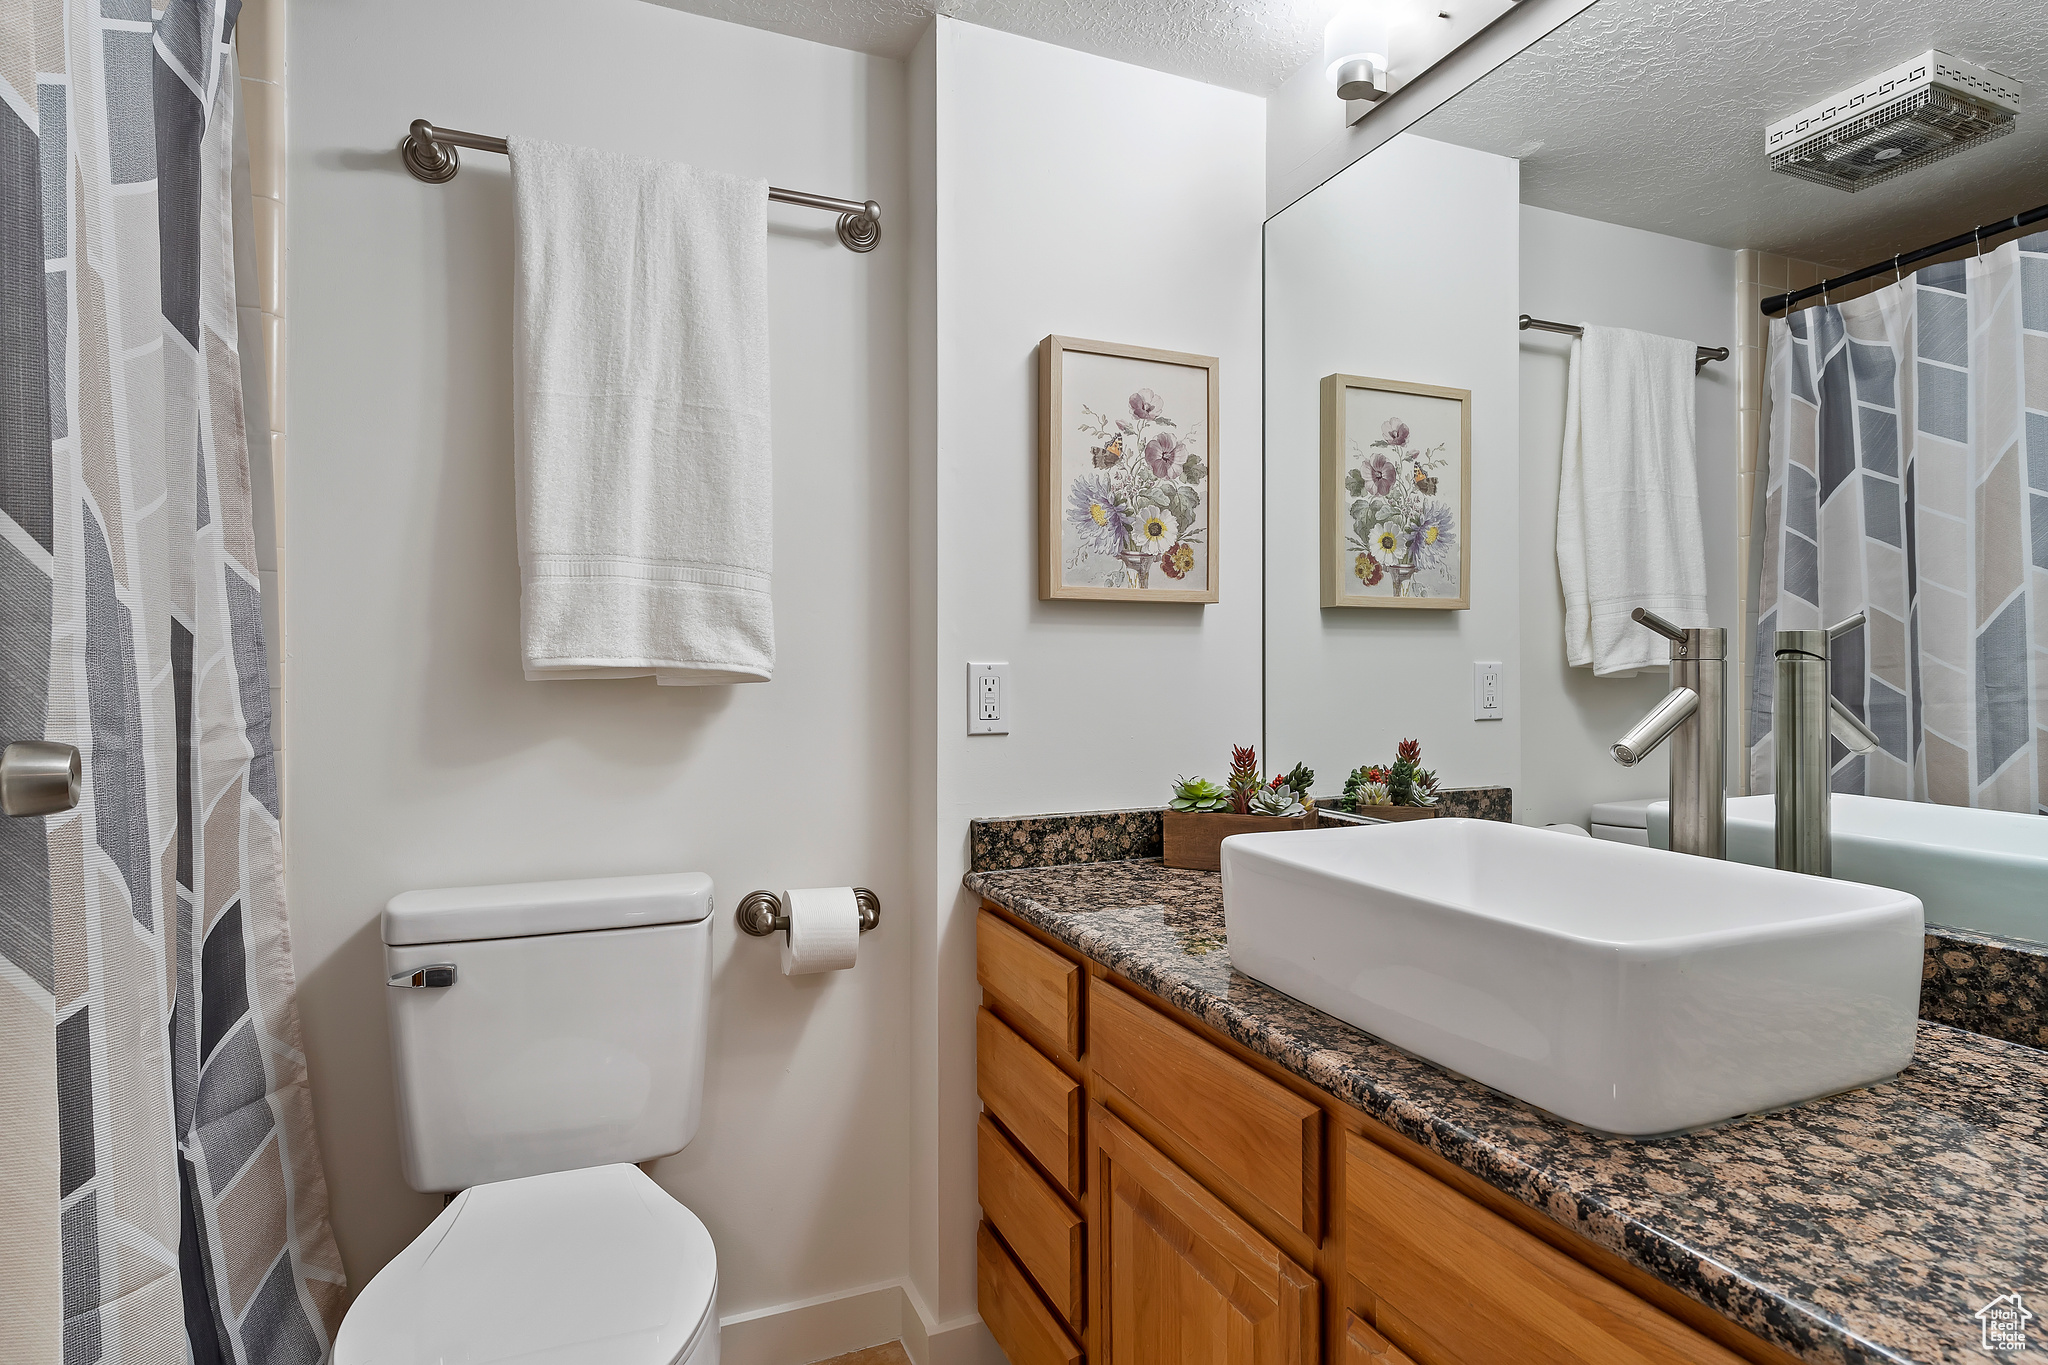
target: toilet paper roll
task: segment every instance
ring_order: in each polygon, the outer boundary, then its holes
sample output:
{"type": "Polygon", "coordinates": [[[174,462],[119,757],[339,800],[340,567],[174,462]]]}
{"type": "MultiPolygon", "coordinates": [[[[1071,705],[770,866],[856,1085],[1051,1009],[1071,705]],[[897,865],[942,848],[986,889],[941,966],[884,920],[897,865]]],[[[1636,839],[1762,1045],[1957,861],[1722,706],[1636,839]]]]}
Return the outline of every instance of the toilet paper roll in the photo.
{"type": "Polygon", "coordinates": [[[855,964],[860,934],[858,908],[852,887],[786,889],[782,900],[790,923],[781,948],[781,962],[784,975],[799,975],[849,968],[855,964]]]}

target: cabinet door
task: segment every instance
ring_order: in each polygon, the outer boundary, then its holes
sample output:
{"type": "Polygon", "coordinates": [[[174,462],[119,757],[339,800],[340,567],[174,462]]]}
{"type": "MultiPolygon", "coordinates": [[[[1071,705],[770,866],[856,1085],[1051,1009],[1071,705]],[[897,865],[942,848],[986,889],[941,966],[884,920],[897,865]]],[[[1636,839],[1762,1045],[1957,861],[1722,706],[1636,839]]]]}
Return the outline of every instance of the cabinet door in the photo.
{"type": "Polygon", "coordinates": [[[1098,1106],[1092,1113],[1096,1144],[1099,1211],[1105,1227],[1098,1242],[1104,1262],[1100,1349],[1108,1365],[1314,1365],[1318,1358],[1318,1285],[1311,1275],[1120,1121],[1098,1106]]]}
{"type": "Polygon", "coordinates": [[[1414,1365],[1410,1358],[1402,1352],[1355,1313],[1347,1312],[1340,1360],[1342,1365],[1414,1365]]]}

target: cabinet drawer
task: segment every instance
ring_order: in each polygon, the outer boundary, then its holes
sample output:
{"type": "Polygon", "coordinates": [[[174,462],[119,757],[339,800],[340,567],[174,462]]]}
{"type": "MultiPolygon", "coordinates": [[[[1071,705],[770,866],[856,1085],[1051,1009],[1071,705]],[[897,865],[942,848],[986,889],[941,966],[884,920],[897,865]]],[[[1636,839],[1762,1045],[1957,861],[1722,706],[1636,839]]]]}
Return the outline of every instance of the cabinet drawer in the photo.
{"type": "Polygon", "coordinates": [[[985,1221],[978,1229],[977,1302],[982,1320],[1012,1365],[1078,1365],[1083,1355],[1039,1298],[1026,1277],[985,1221]]]}
{"type": "Polygon", "coordinates": [[[1420,1365],[1469,1365],[1502,1360],[1563,1365],[1595,1360],[1605,1365],[1740,1365],[1738,1357],[1588,1268],[1366,1139],[1346,1134],[1347,1271],[1376,1298],[1376,1327],[1420,1365]]]}
{"type": "Polygon", "coordinates": [[[1081,1086],[1010,1027],[984,1008],[978,1011],[977,1044],[978,1092],[984,1103],[1027,1153],[1055,1178],[1069,1194],[1078,1196],[1081,1188],[1081,1086]]]}
{"type": "Polygon", "coordinates": [[[978,914],[977,943],[977,977],[982,987],[1000,1000],[1012,1017],[1036,1029],[1071,1057],[1078,1057],[1082,1051],[1081,1008],[1084,974],[1079,966],[1038,943],[1028,935],[984,910],[978,914]]]}
{"type": "Polygon", "coordinates": [[[1130,995],[1097,979],[1092,982],[1089,1007],[1091,1061],[1097,1074],[1209,1160],[1288,1225],[1320,1239],[1321,1111],[1317,1106],[1262,1075],[1130,995]]]}
{"type": "Polygon", "coordinates": [[[1017,1260],[1070,1327],[1082,1323],[1085,1224],[984,1114],[978,1120],[978,1192],[984,1216],[999,1232],[1017,1260]]]}

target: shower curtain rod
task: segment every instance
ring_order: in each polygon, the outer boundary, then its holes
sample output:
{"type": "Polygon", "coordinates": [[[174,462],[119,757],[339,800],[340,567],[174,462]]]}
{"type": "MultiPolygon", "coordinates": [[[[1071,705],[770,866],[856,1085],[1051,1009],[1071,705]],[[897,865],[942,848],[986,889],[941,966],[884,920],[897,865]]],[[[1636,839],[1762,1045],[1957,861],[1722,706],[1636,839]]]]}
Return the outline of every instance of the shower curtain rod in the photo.
{"type": "MultiPolygon", "coordinates": [[[[1519,321],[1519,330],[1536,330],[1582,337],[1585,328],[1579,325],[1542,320],[1523,313],[1519,321]]],[[[1699,373],[1709,361],[1725,361],[1730,354],[1727,347],[1696,347],[1695,372],[1699,373]]]]}
{"type": "Polygon", "coordinates": [[[1969,232],[1888,259],[1807,288],[1763,299],[1759,307],[1766,317],[1788,311],[1794,304],[1815,297],[1824,297],[1828,293],[1891,271],[1897,276],[1902,274],[1903,267],[1976,244],[1980,246],[1987,236],[1994,237],[2048,219],[2048,204],[1997,221],[1981,225],[1969,232]]]}
{"type": "MultiPolygon", "coordinates": [[[[401,144],[402,159],[409,173],[425,183],[440,184],[452,180],[460,169],[457,147],[503,154],[508,152],[507,139],[434,126],[424,119],[416,119],[401,144]]],[[[836,231],[843,245],[856,252],[871,252],[880,240],[879,205],[876,201],[857,201],[770,186],[767,194],[774,201],[840,213],[836,231]]]]}

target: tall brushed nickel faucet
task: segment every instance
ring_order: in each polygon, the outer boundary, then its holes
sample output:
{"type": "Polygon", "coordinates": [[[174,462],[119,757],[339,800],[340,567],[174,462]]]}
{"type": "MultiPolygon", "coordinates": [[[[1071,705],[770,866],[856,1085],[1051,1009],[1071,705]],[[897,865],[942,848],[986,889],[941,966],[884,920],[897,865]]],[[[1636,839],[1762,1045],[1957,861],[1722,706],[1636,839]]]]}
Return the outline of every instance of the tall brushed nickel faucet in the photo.
{"type": "Polygon", "coordinates": [[[1726,629],[1678,627],[1644,608],[1636,608],[1631,618],[1670,640],[1670,693],[1611,748],[1616,763],[1632,767],[1670,736],[1672,743],[1669,767],[1670,850],[1712,858],[1726,858],[1725,760],[1725,703],[1726,629]]]}
{"type": "Polygon", "coordinates": [[[1775,665],[1773,705],[1775,821],[1775,859],[1778,869],[1822,876],[1831,876],[1830,806],[1830,737],[1840,740],[1852,753],[1866,753],[1879,746],[1880,738],[1829,692],[1829,653],[1831,642],[1865,624],[1861,613],[1825,630],[1782,630],[1775,632],[1775,665]]]}

